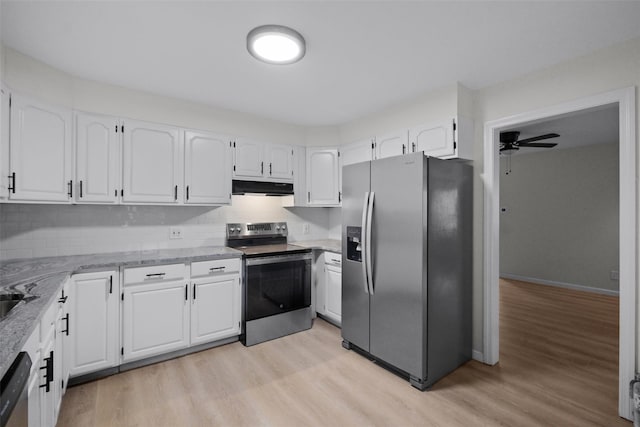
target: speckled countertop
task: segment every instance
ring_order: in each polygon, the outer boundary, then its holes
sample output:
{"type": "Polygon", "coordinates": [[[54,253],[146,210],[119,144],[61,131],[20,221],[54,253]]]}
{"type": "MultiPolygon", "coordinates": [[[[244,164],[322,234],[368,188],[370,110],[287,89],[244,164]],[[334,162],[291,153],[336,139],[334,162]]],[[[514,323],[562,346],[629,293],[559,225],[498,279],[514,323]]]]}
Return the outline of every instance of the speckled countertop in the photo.
{"type": "Polygon", "coordinates": [[[290,242],[290,244],[307,248],[323,250],[332,252],[341,253],[342,249],[341,244],[341,240],[335,239],[321,239],[323,240],[318,240],[298,241],[290,242]]]}
{"type": "Polygon", "coordinates": [[[193,248],[111,253],[12,260],[0,263],[0,293],[10,292],[14,290],[28,295],[7,316],[0,320],[0,378],[2,377],[34,329],[45,310],[56,297],[66,279],[72,274],[138,266],[188,262],[237,257],[242,257],[242,252],[226,247],[199,247],[193,248]]]}

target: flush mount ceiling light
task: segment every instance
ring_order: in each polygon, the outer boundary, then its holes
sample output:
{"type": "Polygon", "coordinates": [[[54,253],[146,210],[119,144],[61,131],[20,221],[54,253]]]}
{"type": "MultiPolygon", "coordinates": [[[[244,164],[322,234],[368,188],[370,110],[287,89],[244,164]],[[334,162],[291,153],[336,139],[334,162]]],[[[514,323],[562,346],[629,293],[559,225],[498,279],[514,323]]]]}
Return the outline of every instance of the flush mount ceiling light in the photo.
{"type": "Polygon", "coordinates": [[[267,63],[274,64],[291,64],[300,60],[305,54],[306,49],[304,39],[301,34],[291,28],[279,25],[265,25],[252,29],[247,36],[247,49],[255,58],[267,63]]]}

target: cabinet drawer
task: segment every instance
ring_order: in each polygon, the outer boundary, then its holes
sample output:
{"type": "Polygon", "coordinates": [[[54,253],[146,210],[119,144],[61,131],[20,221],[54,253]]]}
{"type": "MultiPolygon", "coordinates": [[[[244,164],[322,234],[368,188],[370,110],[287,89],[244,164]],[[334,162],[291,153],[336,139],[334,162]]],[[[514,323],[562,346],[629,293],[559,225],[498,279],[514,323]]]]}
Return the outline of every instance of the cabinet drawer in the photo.
{"type": "Polygon", "coordinates": [[[191,277],[198,277],[224,273],[236,273],[240,271],[241,261],[239,258],[233,258],[229,259],[224,259],[207,261],[195,262],[191,263],[191,277]]]}
{"type": "Polygon", "coordinates": [[[171,264],[169,265],[160,265],[143,267],[127,268],[124,271],[124,286],[139,283],[161,282],[169,280],[178,280],[186,277],[186,268],[185,264],[171,264]]]}
{"type": "Polygon", "coordinates": [[[341,254],[336,253],[332,252],[324,252],[324,258],[325,264],[339,266],[337,267],[341,266],[341,254]]]}

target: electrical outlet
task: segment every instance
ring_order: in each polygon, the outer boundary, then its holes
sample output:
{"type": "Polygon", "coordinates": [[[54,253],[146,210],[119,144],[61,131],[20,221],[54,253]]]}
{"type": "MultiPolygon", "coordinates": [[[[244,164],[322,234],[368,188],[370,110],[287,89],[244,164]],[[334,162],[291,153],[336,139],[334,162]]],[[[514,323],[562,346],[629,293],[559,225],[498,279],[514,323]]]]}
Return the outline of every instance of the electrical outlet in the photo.
{"type": "Polygon", "coordinates": [[[170,239],[182,239],[182,228],[180,227],[170,227],[169,236],[170,239]]]}
{"type": "Polygon", "coordinates": [[[310,224],[308,223],[303,223],[303,228],[302,226],[303,232],[303,234],[309,234],[310,232],[310,224]]]}
{"type": "Polygon", "coordinates": [[[610,279],[616,281],[620,280],[619,279],[619,271],[613,270],[611,271],[610,272],[610,279]]]}

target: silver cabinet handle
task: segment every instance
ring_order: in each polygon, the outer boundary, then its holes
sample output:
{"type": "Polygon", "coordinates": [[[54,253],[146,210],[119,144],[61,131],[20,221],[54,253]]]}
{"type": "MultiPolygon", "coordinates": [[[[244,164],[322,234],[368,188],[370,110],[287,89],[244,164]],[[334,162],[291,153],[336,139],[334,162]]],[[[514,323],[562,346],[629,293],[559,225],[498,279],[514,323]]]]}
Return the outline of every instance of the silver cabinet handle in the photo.
{"type": "Polygon", "coordinates": [[[153,273],[149,274],[146,274],[146,277],[149,278],[164,278],[162,277],[166,275],[166,273],[153,273]]]}

